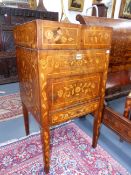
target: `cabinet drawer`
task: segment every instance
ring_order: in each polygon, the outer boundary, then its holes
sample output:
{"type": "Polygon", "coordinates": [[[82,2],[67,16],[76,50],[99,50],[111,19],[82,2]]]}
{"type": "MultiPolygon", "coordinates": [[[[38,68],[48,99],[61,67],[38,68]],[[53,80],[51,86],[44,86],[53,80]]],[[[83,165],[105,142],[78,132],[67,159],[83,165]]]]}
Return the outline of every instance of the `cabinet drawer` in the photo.
{"type": "Polygon", "coordinates": [[[91,112],[97,110],[97,109],[99,105],[99,100],[95,100],[97,101],[93,101],[89,103],[85,103],[78,106],[73,106],[75,107],[70,108],[60,111],[53,113],[52,111],[50,114],[50,119],[51,125],[59,124],[60,123],[65,122],[72,119],[77,117],[82,116],[91,112]]]}
{"type": "Polygon", "coordinates": [[[37,20],[30,23],[26,23],[22,26],[17,26],[14,31],[17,45],[28,46],[26,47],[45,49],[79,49],[80,47],[80,39],[81,27],[77,25],[73,24],[69,25],[71,24],[60,23],[51,21],[43,20],[37,20]],[[39,34],[38,38],[35,37],[37,33],[39,34]],[[37,40],[39,40],[38,44],[37,46],[37,40]],[[40,27],[35,27],[38,25],[40,27]],[[19,28],[19,30],[16,29],[19,28]],[[23,32],[24,34],[24,35],[22,34],[23,32]]]}
{"type": "Polygon", "coordinates": [[[46,65],[48,68],[48,74],[51,75],[59,76],[60,74],[64,76],[69,75],[84,74],[98,72],[102,72],[107,69],[108,65],[108,58],[109,54],[105,53],[107,52],[103,50],[95,50],[95,48],[92,52],[92,50],[85,50],[75,51],[77,50],[71,51],[66,51],[68,50],[62,51],[63,50],[59,51],[60,50],[54,51],[56,50],[52,51],[50,49],[50,52],[44,51],[39,51],[39,65],[41,66],[46,64],[46,65]]]}
{"type": "Polygon", "coordinates": [[[82,36],[83,44],[82,48],[84,49],[95,48],[102,48],[100,49],[104,48],[102,49],[107,48],[111,48],[110,45],[111,41],[111,37],[110,37],[112,33],[112,29],[108,27],[103,27],[105,28],[101,27],[97,26],[97,27],[92,26],[88,27],[88,28],[84,26],[83,29],[82,36]]]}
{"type": "Polygon", "coordinates": [[[48,83],[47,88],[48,86],[48,90],[50,105],[50,109],[53,110],[59,109],[62,108],[69,107],[73,105],[77,105],[90,100],[90,99],[94,99],[98,98],[100,89],[100,83],[101,79],[100,74],[96,73],[98,74],[83,75],[79,76],[72,76],[54,79],[49,80],[48,83]]]}
{"type": "Polygon", "coordinates": [[[43,29],[42,36],[41,46],[42,48],[57,49],[79,49],[80,47],[80,35],[81,33],[80,26],[79,26],[76,28],[75,24],[74,27],[66,24],[66,26],[60,23],[57,23],[57,25],[54,25],[54,23],[48,23],[44,24],[43,22],[42,27],[42,31],[43,29]]]}

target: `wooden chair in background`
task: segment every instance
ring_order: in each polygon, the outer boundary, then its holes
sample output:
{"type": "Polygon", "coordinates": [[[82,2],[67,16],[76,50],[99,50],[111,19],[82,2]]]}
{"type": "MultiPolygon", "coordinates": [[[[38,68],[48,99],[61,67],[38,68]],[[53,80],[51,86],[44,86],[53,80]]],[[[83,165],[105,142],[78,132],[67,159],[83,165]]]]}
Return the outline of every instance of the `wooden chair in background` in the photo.
{"type": "Polygon", "coordinates": [[[126,98],[125,107],[123,116],[128,119],[131,120],[131,92],[126,98]]]}

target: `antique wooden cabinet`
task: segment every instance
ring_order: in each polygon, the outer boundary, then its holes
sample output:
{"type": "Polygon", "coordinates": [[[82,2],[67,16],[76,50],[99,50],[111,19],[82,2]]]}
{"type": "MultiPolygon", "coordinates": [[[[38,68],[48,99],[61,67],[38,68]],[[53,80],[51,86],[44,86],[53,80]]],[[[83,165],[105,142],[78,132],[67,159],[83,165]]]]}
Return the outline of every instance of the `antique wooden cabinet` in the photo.
{"type": "Polygon", "coordinates": [[[26,133],[29,134],[28,112],[31,112],[39,123],[41,127],[41,135],[43,146],[43,152],[45,160],[45,172],[49,171],[50,134],[49,130],[51,126],[59,124],[80,116],[93,112],[95,116],[94,120],[93,139],[92,147],[96,147],[99,134],[99,130],[101,122],[101,117],[103,106],[103,102],[104,98],[108,64],[112,31],[111,28],[97,27],[88,27],[79,25],[55,22],[39,20],[36,20],[16,27],[14,31],[17,55],[17,60],[20,84],[20,91],[22,100],[25,123],[26,129],[26,133]]]}
{"type": "Polygon", "coordinates": [[[0,84],[14,82],[18,81],[18,76],[17,72],[16,59],[14,42],[13,35],[13,29],[14,25],[15,25],[36,19],[46,19],[54,21],[54,20],[57,21],[58,19],[58,12],[38,11],[27,9],[14,8],[4,7],[0,7],[0,84]]]}

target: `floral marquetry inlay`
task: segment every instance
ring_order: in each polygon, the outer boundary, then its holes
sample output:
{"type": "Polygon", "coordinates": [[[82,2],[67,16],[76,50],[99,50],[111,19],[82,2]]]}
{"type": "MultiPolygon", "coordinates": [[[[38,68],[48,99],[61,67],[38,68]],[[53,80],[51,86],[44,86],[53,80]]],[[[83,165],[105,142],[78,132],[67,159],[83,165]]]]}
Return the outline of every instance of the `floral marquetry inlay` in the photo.
{"type": "Polygon", "coordinates": [[[35,55],[36,57],[36,52],[31,52],[30,50],[25,50],[22,48],[17,48],[17,57],[18,69],[20,69],[19,74],[20,84],[20,88],[22,97],[22,101],[24,101],[24,104],[31,110],[33,114],[39,122],[40,120],[40,113],[39,100],[38,91],[37,93],[38,87],[38,83],[37,66],[37,60],[34,60],[35,55]],[[20,65],[21,69],[19,67],[20,65]],[[35,86],[36,88],[33,87],[35,86]],[[32,53],[32,56],[31,54],[32,53]]]}
{"type": "Polygon", "coordinates": [[[73,38],[69,36],[69,31],[67,30],[66,29],[64,33],[59,27],[58,29],[53,31],[51,30],[49,30],[45,31],[45,37],[48,41],[52,41],[52,42],[57,44],[58,43],[63,43],[75,41],[74,40],[73,38]]]}
{"type": "Polygon", "coordinates": [[[103,64],[104,54],[102,53],[95,53],[93,54],[89,52],[85,52],[81,53],[78,52],[78,54],[75,53],[71,55],[71,53],[69,56],[69,54],[65,52],[63,55],[59,55],[58,60],[54,62],[52,57],[52,60],[53,66],[56,70],[56,68],[60,68],[62,67],[64,68],[69,67],[67,68],[72,67],[86,66],[86,67],[90,65],[90,66],[96,64],[98,67],[99,68],[101,67],[102,69],[103,64]],[[77,59],[77,55],[79,54],[82,57],[79,59],[77,59]]]}
{"type": "Polygon", "coordinates": [[[77,116],[78,117],[83,115],[92,111],[95,111],[98,107],[98,100],[97,102],[93,102],[90,104],[83,104],[79,106],[73,107],[75,108],[69,109],[61,112],[55,113],[57,114],[52,114],[51,119],[52,117],[52,124],[64,122],[70,119],[72,119],[77,116]]]}
{"type": "Polygon", "coordinates": [[[52,93],[50,97],[51,100],[52,98],[52,106],[56,108],[60,106],[62,106],[66,104],[67,106],[71,104],[72,103],[77,103],[77,102],[89,100],[89,99],[98,97],[99,92],[100,76],[98,75],[91,75],[93,76],[86,75],[88,76],[78,77],[70,77],[70,79],[54,80],[52,84],[50,85],[52,88],[52,90],[50,90],[52,93]]]}
{"type": "Polygon", "coordinates": [[[96,30],[98,31],[94,30],[95,31],[89,30],[85,30],[84,33],[84,44],[87,45],[97,45],[99,42],[99,45],[109,45],[111,41],[110,34],[108,31],[106,31],[96,30]]]}
{"type": "Polygon", "coordinates": [[[43,34],[44,32],[43,43],[48,43],[49,45],[52,44],[74,44],[76,45],[78,33],[78,30],[70,28],[67,29],[58,27],[56,29],[56,27],[53,29],[48,28],[50,27],[44,27],[43,34]]]}
{"type": "Polygon", "coordinates": [[[90,73],[95,71],[97,65],[97,70],[101,71],[107,68],[106,61],[106,56],[105,58],[106,53],[102,51],[96,50],[95,49],[92,53],[90,50],[86,51],[70,51],[64,50],[66,51],[60,50],[61,51],[57,50],[58,51],[52,50],[54,51],[50,51],[47,56],[47,53],[45,52],[40,52],[40,61],[44,63],[41,64],[48,64],[48,73],[51,74],[61,74],[59,73],[69,74],[71,73],[76,74],[76,72],[86,73],[90,73]],[[82,70],[81,68],[82,66],[82,70]]]}

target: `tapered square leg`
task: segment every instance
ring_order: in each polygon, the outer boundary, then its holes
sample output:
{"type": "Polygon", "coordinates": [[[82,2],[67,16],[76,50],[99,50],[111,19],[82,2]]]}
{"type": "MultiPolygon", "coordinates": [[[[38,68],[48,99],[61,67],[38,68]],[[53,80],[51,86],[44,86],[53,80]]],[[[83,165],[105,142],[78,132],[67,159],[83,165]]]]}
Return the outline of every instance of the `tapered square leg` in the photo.
{"type": "Polygon", "coordinates": [[[28,111],[24,103],[22,103],[23,111],[24,119],[24,123],[25,127],[26,135],[29,135],[29,118],[28,111]]]}
{"type": "Polygon", "coordinates": [[[94,149],[97,145],[98,140],[100,133],[99,129],[100,131],[101,120],[101,115],[102,115],[100,111],[98,110],[99,111],[95,111],[94,114],[94,118],[93,131],[93,135],[92,146],[94,149]]]}
{"type": "Polygon", "coordinates": [[[49,173],[50,165],[50,133],[49,128],[43,128],[45,129],[41,129],[41,138],[43,150],[44,165],[44,170],[47,175],[49,173]]]}

